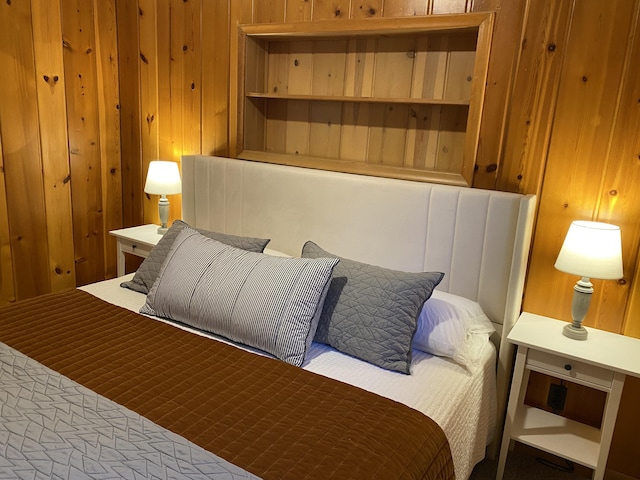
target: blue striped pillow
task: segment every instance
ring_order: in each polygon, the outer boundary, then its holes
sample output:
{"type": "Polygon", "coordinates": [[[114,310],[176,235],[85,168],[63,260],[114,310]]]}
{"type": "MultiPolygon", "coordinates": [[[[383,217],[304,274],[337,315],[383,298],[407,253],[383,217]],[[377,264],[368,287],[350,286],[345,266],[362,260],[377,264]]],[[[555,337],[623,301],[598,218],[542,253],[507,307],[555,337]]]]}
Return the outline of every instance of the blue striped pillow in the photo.
{"type": "Polygon", "coordinates": [[[186,226],[178,235],[167,256],[140,312],[174,320],[191,326],[267,352],[288,363],[298,366],[302,365],[314,337],[334,267],[340,260],[333,258],[309,259],[277,257],[242,250],[206,237],[186,226]]]}

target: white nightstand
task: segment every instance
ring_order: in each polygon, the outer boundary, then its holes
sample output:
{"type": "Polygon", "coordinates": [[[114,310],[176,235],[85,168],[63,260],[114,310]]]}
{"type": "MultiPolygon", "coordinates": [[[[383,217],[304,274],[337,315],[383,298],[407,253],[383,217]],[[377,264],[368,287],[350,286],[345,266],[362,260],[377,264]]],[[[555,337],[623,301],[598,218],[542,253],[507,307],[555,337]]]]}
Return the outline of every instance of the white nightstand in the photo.
{"type": "Polygon", "coordinates": [[[514,440],[567,459],[595,470],[592,478],[599,480],[603,478],[624,382],[626,375],[640,377],[640,340],[590,328],[587,341],[572,340],[562,335],[562,330],[566,322],[524,312],[507,338],[518,347],[498,465],[497,480],[502,478],[510,443],[514,440]],[[607,392],[607,399],[600,430],[524,404],[524,399],[531,370],[607,392]]]}
{"type": "Polygon", "coordinates": [[[121,276],[125,274],[125,253],[127,253],[145,258],[163,236],[157,233],[158,225],[150,224],[111,231],[109,233],[117,238],[117,275],[121,276]]]}

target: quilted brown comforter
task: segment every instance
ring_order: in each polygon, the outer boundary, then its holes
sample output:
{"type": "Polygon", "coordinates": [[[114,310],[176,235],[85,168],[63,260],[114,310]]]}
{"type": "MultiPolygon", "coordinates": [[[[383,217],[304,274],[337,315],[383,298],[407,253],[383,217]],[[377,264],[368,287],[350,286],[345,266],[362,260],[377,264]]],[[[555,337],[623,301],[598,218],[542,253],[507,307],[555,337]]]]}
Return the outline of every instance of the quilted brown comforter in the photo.
{"type": "Polygon", "coordinates": [[[234,347],[193,334],[110,304],[79,290],[70,290],[17,303],[0,309],[0,340],[77,382],[119,403],[235,464],[266,479],[454,479],[453,464],[445,435],[435,422],[413,409],[352,386],[308,372],[279,361],[242,351],[234,347]]]}

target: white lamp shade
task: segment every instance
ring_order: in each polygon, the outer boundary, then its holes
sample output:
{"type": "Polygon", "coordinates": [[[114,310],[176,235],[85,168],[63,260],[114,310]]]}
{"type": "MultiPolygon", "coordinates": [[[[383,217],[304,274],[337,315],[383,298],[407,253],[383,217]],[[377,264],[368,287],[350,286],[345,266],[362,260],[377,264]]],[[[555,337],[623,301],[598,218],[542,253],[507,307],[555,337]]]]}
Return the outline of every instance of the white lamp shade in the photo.
{"type": "Polygon", "coordinates": [[[600,279],[618,279],[623,277],[620,227],[608,223],[585,221],[575,221],[571,224],[555,264],[555,268],[563,272],[584,277],[600,279]]]}
{"type": "Polygon", "coordinates": [[[177,163],[170,161],[151,161],[149,165],[144,191],[149,194],[168,195],[181,193],[181,180],[177,163]]]}

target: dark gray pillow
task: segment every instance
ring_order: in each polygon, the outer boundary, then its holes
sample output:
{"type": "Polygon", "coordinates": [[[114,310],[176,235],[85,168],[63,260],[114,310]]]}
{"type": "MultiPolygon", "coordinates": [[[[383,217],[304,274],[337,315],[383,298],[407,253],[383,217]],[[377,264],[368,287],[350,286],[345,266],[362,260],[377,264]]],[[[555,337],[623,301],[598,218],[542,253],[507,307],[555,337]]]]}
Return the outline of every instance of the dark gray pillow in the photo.
{"type": "MultiPolygon", "coordinates": [[[[184,228],[190,225],[180,220],[176,220],[141,264],[131,281],[121,282],[121,287],[127,288],[141,293],[148,294],[159,273],[161,266],[179,233],[184,228]]],[[[211,238],[228,245],[252,252],[261,253],[270,240],[266,239],[255,238],[238,236],[215,232],[212,232],[200,229],[195,229],[206,237],[211,238]]]]}
{"type": "Polygon", "coordinates": [[[229,246],[203,236],[190,228],[184,228],[178,235],[140,312],[172,319],[204,331],[211,332],[267,352],[288,363],[298,366],[302,365],[313,339],[334,267],[339,260],[335,258],[309,259],[279,257],[250,252],[229,246]]]}
{"type": "Polygon", "coordinates": [[[303,247],[302,258],[335,257],[341,259],[333,273],[333,278],[326,298],[314,341],[330,345],[338,350],[383,368],[410,374],[412,340],[417,328],[417,319],[425,301],[429,298],[445,274],[438,272],[409,273],[387,269],[338,257],[325,251],[309,240],[303,247]]]}

